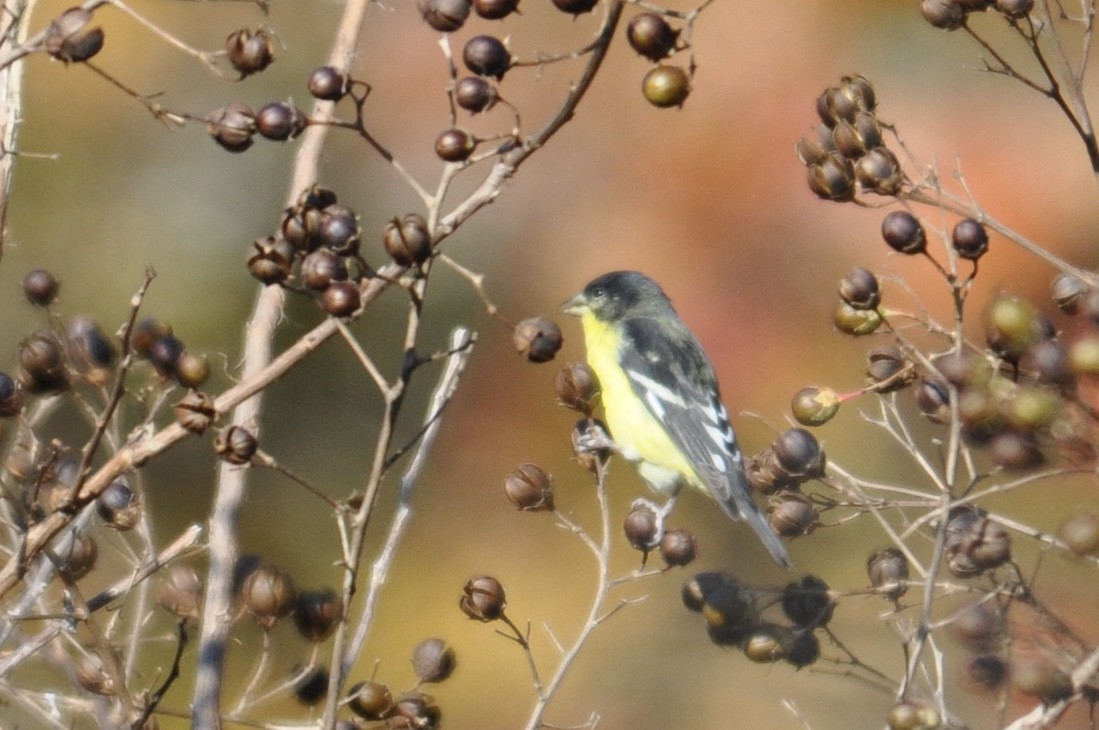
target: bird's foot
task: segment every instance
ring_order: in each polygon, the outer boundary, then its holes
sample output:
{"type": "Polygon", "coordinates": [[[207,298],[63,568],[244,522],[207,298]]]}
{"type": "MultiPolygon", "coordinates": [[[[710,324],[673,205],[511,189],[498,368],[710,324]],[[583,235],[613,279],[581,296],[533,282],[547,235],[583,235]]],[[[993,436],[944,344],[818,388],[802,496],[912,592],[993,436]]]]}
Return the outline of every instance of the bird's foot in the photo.
{"type": "Polygon", "coordinates": [[[601,422],[593,418],[587,418],[580,421],[574,429],[573,436],[574,447],[577,453],[593,454],[605,458],[610,455],[621,453],[622,449],[617,443],[612,440],[601,422]]]}
{"type": "Polygon", "coordinates": [[[675,497],[671,497],[662,505],[645,498],[637,498],[631,504],[631,512],[639,510],[646,510],[654,516],[654,521],[642,542],[645,549],[654,549],[658,547],[663,539],[666,521],[673,509],[676,501],[675,497]]]}

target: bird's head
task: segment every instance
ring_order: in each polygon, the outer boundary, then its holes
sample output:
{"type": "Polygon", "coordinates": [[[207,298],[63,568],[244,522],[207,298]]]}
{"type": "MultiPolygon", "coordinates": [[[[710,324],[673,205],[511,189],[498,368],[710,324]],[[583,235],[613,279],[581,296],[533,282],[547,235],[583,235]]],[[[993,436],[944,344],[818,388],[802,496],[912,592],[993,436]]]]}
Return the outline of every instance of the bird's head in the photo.
{"type": "Polygon", "coordinates": [[[670,302],[659,285],[644,274],[634,271],[616,271],[599,276],[587,284],[581,292],[566,302],[563,308],[565,313],[577,316],[589,315],[602,322],[612,322],[633,316],[642,316],[665,310],[670,306],[670,302]]]}

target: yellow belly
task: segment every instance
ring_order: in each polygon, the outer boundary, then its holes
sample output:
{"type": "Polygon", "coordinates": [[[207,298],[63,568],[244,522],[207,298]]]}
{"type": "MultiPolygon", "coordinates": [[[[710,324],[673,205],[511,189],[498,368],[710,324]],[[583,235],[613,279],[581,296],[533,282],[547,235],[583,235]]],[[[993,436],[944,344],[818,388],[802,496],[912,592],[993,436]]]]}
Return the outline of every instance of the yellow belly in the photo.
{"type": "Polygon", "coordinates": [[[639,468],[643,477],[657,490],[666,493],[674,493],[682,480],[699,486],[699,482],[690,464],[646,405],[637,395],[618,362],[617,346],[610,329],[589,314],[584,314],[582,319],[589,364],[599,378],[605,415],[612,439],[625,451],[624,455],[632,460],[643,462],[639,468]]]}

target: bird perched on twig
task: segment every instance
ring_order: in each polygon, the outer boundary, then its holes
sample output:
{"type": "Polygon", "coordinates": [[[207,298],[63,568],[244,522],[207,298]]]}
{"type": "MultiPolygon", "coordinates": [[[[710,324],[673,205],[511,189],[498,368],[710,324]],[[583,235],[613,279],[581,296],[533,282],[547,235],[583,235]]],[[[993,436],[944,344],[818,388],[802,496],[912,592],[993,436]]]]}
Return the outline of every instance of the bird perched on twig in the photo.
{"type": "Polygon", "coordinates": [[[744,469],[743,458],[721,398],[714,369],[698,341],[678,316],[661,287],[649,277],[634,271],[615,271],[596,278],[565,304],[564,312],[579,316],[585,337],[588,362],[600,380],[605,414],[613,442],[589,444],[590,448],[609,448],[637,464],[639,473],[654,490],[670,498],[657,512],[661,527],[683,483],[697,487],[713,497],[731,518],[748,522],[776,562],[789,568],[790,561],[785,547],[755,503],[744,469]]]}

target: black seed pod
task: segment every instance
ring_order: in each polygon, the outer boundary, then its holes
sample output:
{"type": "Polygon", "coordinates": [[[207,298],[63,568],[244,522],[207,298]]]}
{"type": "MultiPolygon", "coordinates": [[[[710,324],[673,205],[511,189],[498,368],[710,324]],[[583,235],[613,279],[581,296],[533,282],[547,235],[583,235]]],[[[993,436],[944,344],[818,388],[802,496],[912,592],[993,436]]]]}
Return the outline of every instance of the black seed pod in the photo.
{"type": "Polygon", "coordinates": [[[465,45],[463,51],[463,62],[469,70],[477,75],[501,79],[510,67],[511,63],[511,56],[504,44],[496,37],[488,35],[478,35],[470,39],[465,45]]]}
{"type": "Polygon", "coordinates": [[[649,506],[643,504],[633,508],[627,515],[624,521],[623,527],[626,538],[632,547],[646,553],[657,545],[657,541],[660,536],[657,515],[649,506]]]}
{"type": "Polygon", "coordinates": [[[342,603],[334,590],[330,589],[315,590],[299,592],[295,603],[293,619],[298,632],[309,641],[316,643],[322,642],[331,635],[341,618],[343,610],[342,603]]]}
{"type": "Polygon", "coordinates": [[[982,224],[973,219],[964,219],[957,224],[953,230],[952,237],[952,244],[958,255],[964,259],[976,261],[988,250],[989,241],[987,232],[982,224]]]}
{"type": "Polygon", "coordinates": [[[921,10],[925,19],[934,27],[947,30],[954,30],[961,27],[965,23],[966,13],[957,0],[922,0],[921,10]]]}
{"type": "Polygon", "coordinates": [[[907,581],[909,576],[908,561],[904,554],[896,548],[886,548],[873,553],[867,560],[867,572],[872,586],[884,596],[891,600],[896,601],[907,592],[907,581]]]}
{"type": "Polygon", "coordinates": [[[311,235],[315,236],[320,245],[331,250],[340,255],[353,255],[358,252],[360,244],[360,230],[358,221],[354,212],[345,206],[335,203],[324,208],[314,230],[310,230],[311,235]]]}
{"type": "Polygon", "coordinates": [[[19,369],[18,378],[23,388],[31,393],[54,392],[66,389],[69,384],[69,376],[66,368],[64,348],[56,335],[48,330],[39,330],[20,344],[18,352],[19,369]]]}
{"type": "Polygon", "coordinates": [[[486,80],[479,76],[471,76],[460,79],[455,85],[454,96],[456,104],[463,109],[475,114],[485,112],[492,108],[498,99],[498,95],[494,87],[486,80]]]}
{"type": "Polygon", "coordinates": [[[424,0],[420,6],[421,14],[425,22],[435,30],[446,33],[455,31],[462,27],[469,15],[471,8],[470,0],[424,0]]]}
{"type": "Polygon", "coordinates": [[[824,626],[830,621],[836,604],[830,595],[828,585],[820,578],[809,574],[800,580],[789,583],[781,594],[781,605],[784,613],[796,626],[813,628],[824,626]]]}
{"type": "Polygon", "coordinates": [[[0,371],[0,418],[10,418],[18,415],[22,412],[23,404],[23,398],[22,393],[14,379],[6,373],[0,371]]]}
{"type": "Polygon", "coordinates": [[[659,545],[660,556],[668,566],[681,567],[689,564],[695,559],[697,552],[697,542],[693,534],[683,529],[671,529],[665,531],[659,545]]]}
{"type": "Polygon", "coordinates": [[[438,157],[447,162],[461,162],[467,160],[472,154],[476,148],[476,141],[473,136],[464,130],[457,128],[450,128],[440,133],[435,142],[435,151],[438,157]]]}
{"type": "Polygon", "coordinates": [[[315,705],[325,697],[329,680],[329,673],[324,667],[317,665],[312,665],[304,670],[295,667],[294,673],[296,677],[293,687],[296,699],[303,704],[309,706],[315,705]]]}
{"type": "Polygon", "coordinates": [[[22,282],[23,291],[25,296],[30,303],[37,306],[49,306],[56,298],[60,284],[50,271],[43,269],[34,269],[26,274],[22,282]]]}
{"type": "Polygon", "coordinates": [[[184,345],[179,339],[172,335],[168,335],[158,339],[151,344],[147,352],[147,357],[159,374],[165,377],[171,377],[175,375],[178,362],[184,350],[184,345]]]}
{"type": "Polygon", "coordinates": [[[358,311],[361,306],[361,295],[358,285],[349,281],[333,281],[324,291],[321,301],[321,305],[325,312],[332,316],[340,318],[347,317],[358,311]]]}
{"type": "Polygon", "coordinates": [[[726,586],[736,587],[739,585],[734,577],[728,573],[718,572],[704,572],[695,575],[684,584],[681,591],[681,596],[685,607],[694,612],[701,612],[708,596],[715,591],[726,586]]]}
{"type": "Polygon", "coordinates": [[[855,267],[848,272],[840,282],[838,291],[841,299],[856,309],[874,309],[881,303],[880,289],[877,277],[867,269],[860,267],[855,267]]]}
{"type": "Polygon", "coordinates": [[[348,276],[348,270],[343,258],[334,253],[329,249],[318,249],[305,256],[302,262],[300,273],[302,285],[311,291],[323,291],[333,282],[346,280],[348,276]]]}
{"type": "Polygon", "coordinates": [[[331,66],[321,66],[312,71],[307,82],[309,92],[315,99],[337,102],[345,96],[349,87],[347,77],[337,69],[331,66]]]}
{"type": "Polygon", "coordinates": [[[1053,300],[1060,309],[1067,314],[1074,315],[1081,311],[1083,302],[1090,290],[1086,283],[1074,275],[1065,273],[1061,273],[1056,276],[1051,285],[1051,295],[1053,300]]]}
{"type": "Polygon", "coordinates": [[[279,284],[285,281],[290,275],[295,254],[294,247],[284,238],[276,238],[272,235],[255,239],[253,243],[253,249],[247,263],[249,273],[261,282],[267,285],[279,284]]]}
{"type": "Polygon", "coordinates": [[[950,398],[948,386],[945,382],[929,379],[921,379],[915,390],[917,404],[921,411],[930,421],[940,424],[950,423],[950,398]]]}
{"type": "Polygon", "coordinates": [[[668,56],[675,47],[679,33],[670,26],[663,16],[650,12],[645,12],[637,15],[632,18],[627,27],[627,39],[631,47],[639,54],[653,61],[658,61],[668,56]]]}
{"type": "Polygon", "coordinates": [[[799,492],[783,491],[771,497],[768,507],[769,523],[777,534],[783,537],[798,537],[811,533],[819,523],[817,509],[807,497],[799,492]]]}
{"type": "Polygon", "coordinates": [[[274,59],[274,44],[270,35],[263,28],[254,32],[248,29],[241,29],[230,34],[225,41],[227,56],[231,64],[243,77],[266,69],[274,59]]]}
{"type": "Polygon", "coordinates": [[[574,15],[574,16],[589,12],[598,4],[598,0],[553,0],[553,4],[561,11],[567,13],[574,15]]]}
{"type": "Polygon", "coordinates": [[[876,387],[876,391],[880,393],[889,393],[905,388],[917,377],[911,362],[899,348],[892,346],[874,347],[868,354],[868,364],[866,372],[868,377],[868,383],[876,387]]]}
{"type": "Polygon", "coordinates": [[[771,447],[776,460],[780,467],[789,475],[811,478],[815,478],[824,475],[824,454],[817,439],[809,431],[799,428],[791,428],[780,434],[774,441],[771,447]]]}
{"type": "Polygon", "coordinates": [[[886,147],[880,146],[870,150],[854,164],[854,168],[856,179],[863,188],[881,195],[893,196],[900,191],[905,179],[898,160],[893,152],[886,147]]]}
{"type": "Polygon", "coordinates": [[[230,464],[241,465],[250,463],[258,449],[258,439],[247,429],[238,425],[233,425],[218,433],[214,443],[215,452],[224,460],[230,464]]]}
{"type": "Polygon", "coordinates": [[[473,0],[473,8],[478,16],[490,20],[494,20],[503,19],[517,10],[519,0],[473,0]]]}
{"type": "Polygon", "coordinates": [[[807,168],[807,178],[809,187],[819,198],[838,202],[844,202],[852,200],[855,194],[855,173],[851,162],[837,152],[830,152],[827,156],[807,168]]]}
{"type": "Polygon", "coordinates": [[[306,116],[301,110],[286,102],[272,102],[261,108],[256,115],[256,129],[265,138],[276,141],[284,141],[297,136],[304,130],[306,123],[306,116]]]}
{"type": "Polygon", "coordinates": [[[141,506],[139,500],[124,478],[120,477],[109,484],[99,496],[96,501],[97,512],[102,520],[109,526],[120,531],[127,531],[136,526],[141,517],[141,506]]]}
{"type": "Polygon", "coordinates": [[[881,229],[883,238],[887,244],[897,252],[910,255],[922,253],[926,248],[926,236],[923,228],[919,221],[911,214],[906,211],[893,211],[884,218],[881,229]]]}

